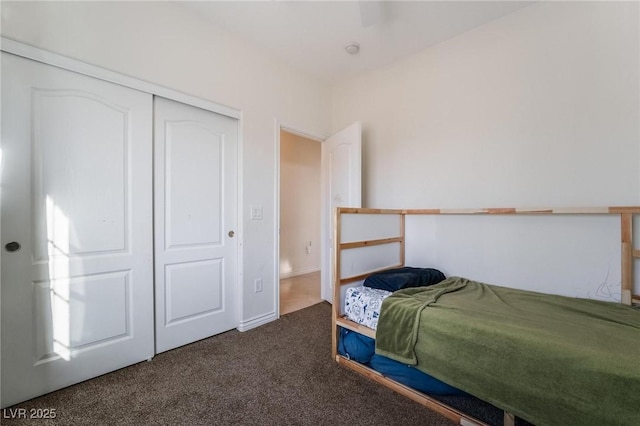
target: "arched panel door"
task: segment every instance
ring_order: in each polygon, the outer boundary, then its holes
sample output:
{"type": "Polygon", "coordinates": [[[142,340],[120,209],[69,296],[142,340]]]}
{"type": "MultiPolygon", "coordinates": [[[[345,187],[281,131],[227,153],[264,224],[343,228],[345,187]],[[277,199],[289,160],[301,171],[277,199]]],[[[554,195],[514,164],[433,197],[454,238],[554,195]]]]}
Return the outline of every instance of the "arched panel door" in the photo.
{"type": "Polygon", "coordinates": [[[156,336],[156,352],[161,352],[235,328],[239,322],[237,304],[239,294],[236,280],[238,247],[237,224],[237,154],[238,120],[164,98],[156,97],[154,103],[155,258],[156,336]]]}
{"type": "Polygon", "coordinates": [[[8,406],[152,357],[153,351],[152,146],[152,97],[148,94],[2,52],[2,276],[1,280],[2,326],[2,407],[8,406]]]}

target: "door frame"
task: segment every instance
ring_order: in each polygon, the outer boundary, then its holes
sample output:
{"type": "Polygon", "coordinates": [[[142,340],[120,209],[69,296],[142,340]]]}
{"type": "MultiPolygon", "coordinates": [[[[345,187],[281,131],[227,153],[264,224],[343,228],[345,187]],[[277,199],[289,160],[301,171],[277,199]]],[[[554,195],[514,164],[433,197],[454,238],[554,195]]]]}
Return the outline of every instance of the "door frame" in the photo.
{"type": "MultiPolygon", "coordinates": [[[[321,144],[329,137],[300,129],[299,127],[290,125],[274,118],[275,136],[275,191],[274,214],[274,251],[275,255],[274,264],[274,281],[275,285],[274,298],[274,304],[276,315],[276,319],[280,318],[280,215],[280,202],[281,196],[280,192],[281,176],[281,160],[280,162],[281,149],[280,132],[283,131],[315,141],[321,144]]],[[[321,258],[320,262],[321,284],[322,278],[325,273],[323,266],[324,246],[322,235],[322,231],[323,227],[321,225],[321,235],[320,244],[321,258]]],[[[322,191],[320,196],[322,200],[322,191]]]]}
{"type": "Polygon", "coordinates": [[[0,50],[5,52],[92,77],[151,94],[166,98],[197,107],[240,120],[242,115],[240,110],[221,104],[171,89],[133,77],[115,72],[107,69],[54,53],[0,36],[0,50]]]}
{"type": "MultiPolygon", "coordinates": [[[[243,199],[243,118],[242,111],[231,107],[177,91],[166,87],[112,71],[19,42],[0,36],[0,51],[18,56],[105,81],[113,83],[139,91],[173,100],[238,120],[237,159],[237,235],[238,239],[237,262],[237,282],[242,284],[243,280],[243,199]]],[[[239,326],[243,316],[242,307],[244,294],[242,285],[237,285],[236,316],[239,326]]],[[[2,159],[0,145],[0,169],[2,159]]]]}

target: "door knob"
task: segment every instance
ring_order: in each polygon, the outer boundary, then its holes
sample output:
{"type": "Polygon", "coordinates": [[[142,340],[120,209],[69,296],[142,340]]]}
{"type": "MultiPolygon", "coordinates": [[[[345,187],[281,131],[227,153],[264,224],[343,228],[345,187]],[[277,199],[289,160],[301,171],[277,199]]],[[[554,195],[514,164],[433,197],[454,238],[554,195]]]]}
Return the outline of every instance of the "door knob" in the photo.
{"type": "Polygon", "coordinates": [[[232,231],[232,230],[228,232],[228,236],[232,238],[232,236],[233,238],[235,234],[234,231],[232,231]]]}
{"type": "Polygon", "coordinates": [[[21,246],[18,242],[13,241],[11,242],[10,242],[5,245],[5,249],[9,252],[15,252],[19,250],[20,250],[21,246]]]}

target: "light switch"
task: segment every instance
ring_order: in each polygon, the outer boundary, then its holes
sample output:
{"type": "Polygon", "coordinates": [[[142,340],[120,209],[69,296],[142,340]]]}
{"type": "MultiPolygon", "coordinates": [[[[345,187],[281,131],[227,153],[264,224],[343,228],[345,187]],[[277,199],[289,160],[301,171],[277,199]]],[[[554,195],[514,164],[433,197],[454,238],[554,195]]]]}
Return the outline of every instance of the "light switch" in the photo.
{"type": "Polygon", "coordinates": [[[250,216],[252,220],[262,220],[263,218],[263,208],[260,206],[251,206],[251,211],[250,216]]]}

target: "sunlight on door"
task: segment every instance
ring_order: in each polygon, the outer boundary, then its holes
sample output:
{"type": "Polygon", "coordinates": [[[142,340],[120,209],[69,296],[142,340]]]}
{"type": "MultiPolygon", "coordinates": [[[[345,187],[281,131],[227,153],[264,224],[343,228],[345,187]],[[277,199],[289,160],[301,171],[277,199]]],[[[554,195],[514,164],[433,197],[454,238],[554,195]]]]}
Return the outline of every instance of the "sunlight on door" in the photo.
{"type": "Polygon", "coordinates": [[[47,235],[49,272],[50,281],[49,300],[51,312],[51,319],[50,326],[52,330],[53,353],[68,361],[71,357],[70,320],[70,294],[69,261],[69,220],[62,210],[56,205],[48,194],[46,200],[47,235]]]}

